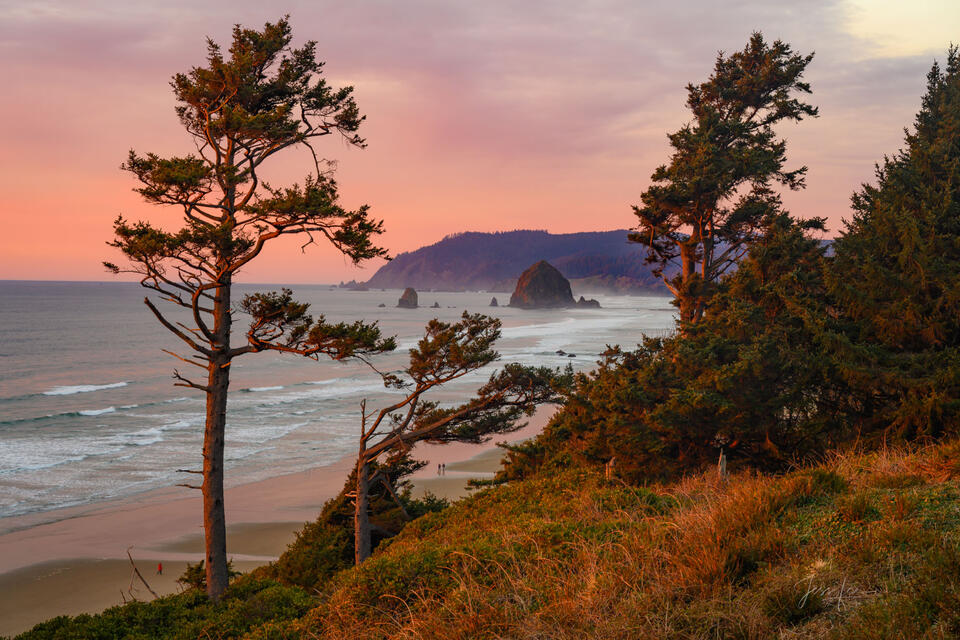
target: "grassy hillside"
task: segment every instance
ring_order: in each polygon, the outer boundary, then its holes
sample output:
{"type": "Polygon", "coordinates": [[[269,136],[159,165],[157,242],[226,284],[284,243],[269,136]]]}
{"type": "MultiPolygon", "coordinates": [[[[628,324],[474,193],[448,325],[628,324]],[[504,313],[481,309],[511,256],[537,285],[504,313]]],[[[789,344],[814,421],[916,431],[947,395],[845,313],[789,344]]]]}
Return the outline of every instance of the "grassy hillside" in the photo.
{"type": "Polygon", "coordinates": [[[237,581],[225,603],[213,609],[198,592],[191,592],[153,603],[114,608],[101,616],[55,619],[22,638],[214,637],[297,638],[946,638],[960,636],[960,440],[922,449],[836,456],[822,464],[780,476],[736,475],[723,482],[713,473],[691,476],[673,484],[640,488],[606,480],[590,469],[570,469],[490,490],[413,522],[360,567],[342,571],[314,594],[247,576],[237,581]]]}

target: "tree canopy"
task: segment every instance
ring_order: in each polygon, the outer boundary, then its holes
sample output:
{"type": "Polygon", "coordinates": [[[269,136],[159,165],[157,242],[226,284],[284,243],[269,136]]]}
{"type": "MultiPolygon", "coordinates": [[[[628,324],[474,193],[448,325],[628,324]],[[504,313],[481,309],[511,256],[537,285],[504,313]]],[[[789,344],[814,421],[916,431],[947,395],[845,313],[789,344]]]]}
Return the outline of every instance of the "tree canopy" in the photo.
{"type": "Polygon", "coordinates": [[[960,52],[951,46],[944,68],[935,62],[927,76],[927,86],[912,131],[906,132],[904,149],[876,166],[876,185],[866,184],[852,196],[853,214],[835,245],[836,260],[828,281],[844,321],[842,335],[844,371],[857,394],[863,429],[893,437],[938,436],[960,428],[960,211],[960,52]]]}
{"type": "Polygon", "coordinates": [[[756,31],[745,48],[728,56],[720,52],[708,81],[687,87],[687,105],[694,119],[668,138],[673,151],[669,163],[658,167],[651,176],[652,185],[641,195],[642,204],[632,208],[640,223],[629,240],[646,245],[649,260],[676,298],[683,324],[699,321],[720,277],[745,254],[751,241],[764,229],[766,220],[781,213],[781,199],[774,186],[802,189],[807,167],[786,170],[786,141],[778,138],[773,127],[779,123],[817,116],[818,109],[795,96],[811,92],[809,84],[801,79],[813,56],[796,54],[789,45],[778,40],[768,45],[760,33],[756,31]],[[668,266],[679,267],[666,276],[668,266]]]}

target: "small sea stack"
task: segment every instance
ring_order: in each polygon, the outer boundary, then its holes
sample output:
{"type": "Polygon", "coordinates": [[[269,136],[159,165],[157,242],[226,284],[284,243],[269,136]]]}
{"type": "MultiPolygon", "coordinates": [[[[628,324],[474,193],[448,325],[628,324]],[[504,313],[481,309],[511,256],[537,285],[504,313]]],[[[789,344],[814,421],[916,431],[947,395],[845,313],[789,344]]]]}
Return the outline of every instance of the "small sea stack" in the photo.
{"type": "Polygon", "coordinates": [[[498,301],[496,297],[492,297],[490,302],[489,305],[491,307],[498,307],[499,305],[498,301]]]}
{"type": "Polygon", "coordinates": [[[418,308],[418,296],[416,291],[411,287],[407,287],[403,292],[398,302],[397,307],[400,308],[414,309],[418,308]]]}

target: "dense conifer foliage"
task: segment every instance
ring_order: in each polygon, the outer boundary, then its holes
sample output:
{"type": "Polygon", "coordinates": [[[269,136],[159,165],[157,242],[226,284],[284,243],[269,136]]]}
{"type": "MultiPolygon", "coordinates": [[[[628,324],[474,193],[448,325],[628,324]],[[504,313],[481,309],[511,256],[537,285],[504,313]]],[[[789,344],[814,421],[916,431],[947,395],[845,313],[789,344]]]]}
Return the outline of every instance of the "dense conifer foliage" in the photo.
{"type": "Polygon", "coordinates": [[[912,131],[906,135],[905,148],[876,167],[876,185],[866,185],[853,196],[853,216],[836,245],[836,259],[828,278],[831,293],[845,317],[843,355],[847,378],[856,391],[863,430],[878,431],[886,437],[938,436],[960,428],[960,54],[955,46],[949,50],[945,69],[935,63],[927,78],[927,90],[912,131]]]}
{"type": "Polygon", "coordinates": [[[764,468],[780,468],[800,456],[819,451],[847,434],[838,411],[839,401],[831,359],[823,356],[827,350],[821,330],[826,316],[822,262],[825,247],[808,233],[823,226],[820,220],[798,222],[784,214],[773,218],[736,273],[723,280],[707,314],[686,332],[662,339],[648,339],[634,352],[611,349],[596,371],[581,376],[565,406],[536,440],[509,448],[506,478],[517,477],[546,462],[574,458],[598,464],[613,459],[619,476],[635,480],[669,476],[716,460],[722,449],[731,459],[764,468]]]}

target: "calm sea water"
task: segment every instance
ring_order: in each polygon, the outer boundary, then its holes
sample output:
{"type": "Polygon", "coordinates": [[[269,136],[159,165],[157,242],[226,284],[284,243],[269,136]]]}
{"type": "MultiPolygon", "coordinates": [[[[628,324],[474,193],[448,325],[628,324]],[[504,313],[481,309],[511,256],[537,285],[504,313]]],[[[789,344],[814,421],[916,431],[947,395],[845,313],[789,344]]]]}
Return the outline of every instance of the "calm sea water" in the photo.
{"type": "MultiPolygon", "coordinates": [[[[179,350],[178,340],[161,328],[142,302],[145,291],[133,283],[0,282],[0,518],[111,499],[184,481],[177,468],[199,468],[204,414],[203,394],[172,386],[172,369],[186,367],[160,350],[179,350]]],[[[227,484],[234,485],[329,464],[356,448],[360,399],[375,407],[391,399],[378,377],[361,365],[255,353],[237,359],[233,367],[227,429],[227,484]]],[[[635,345],[644,334],[662,334],[673,325],[673,309],[663,297],[599,297],[604,308],[539,311],[489,307],[490,293],[420,293],[421,305],[439,303],[442,308],[396,309],[399,291],[352,292],[323,286],[293,286],[297,298],[311,303],[314,315],[323,314],[330,320],[377,320],[386,334],[398,336],[399,351],[379,359],[381,369],[399,368],[430,317],[453,321],[466,309],[502,318],[501,361],[589,369],[607,344],[635,345]],[[555,354],[558,349],[577,355],[572,358],[555,354]]],[[[494,370],[494,366],[445,389],[439,400],[452,402],[476,388],[494,370]]],[[[238,285],[237,300],[243,293],[279,287],[238,285]]],[[[510,296],[497,293],[502,303],[510,296]]]]}

